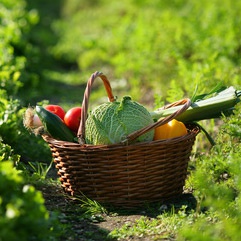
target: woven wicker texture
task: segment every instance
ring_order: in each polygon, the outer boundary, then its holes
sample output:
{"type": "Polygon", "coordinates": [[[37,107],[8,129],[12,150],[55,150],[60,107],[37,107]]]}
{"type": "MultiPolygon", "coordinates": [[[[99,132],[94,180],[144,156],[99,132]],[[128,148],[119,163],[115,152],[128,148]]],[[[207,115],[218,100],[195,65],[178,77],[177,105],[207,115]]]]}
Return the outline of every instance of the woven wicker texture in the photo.
{"type": "Polygon", "coordinates": [[[118,206],[133,207],[148,202],[162,201],[166,199],[180,195],[183,191],[183,188],[187,174],[187,168],[191,152],[196,136],[199,132],[199,128],[194,125],[187,125],[188,134],[180,137],[166,140],[161,140],[142,143],[130,144],[132,140],[152,129],[158,126],[166,123],[187,109],[190,105],[190,100],[186,99],[172,104],[167,107],[182,105],[179,111],[161,121],[130,134],[122,143],[111,145],[86,145],[84,142],[85,121],[87,117],[88,107],[88,101],[92,84],[97,77],[100,77],[103,81],[110,101],[114,101],[111,88],[106,76],[99,72],[95,72],[88,81],[82,105],[83,109],[78,135],[80,143],[72,143],[54,139],[46,135],[43,136],[44,140],[49,144],[63,189],[68,193],[75,196],[83,194],[90,198],[102,203],[106,203],[118,206]]]}

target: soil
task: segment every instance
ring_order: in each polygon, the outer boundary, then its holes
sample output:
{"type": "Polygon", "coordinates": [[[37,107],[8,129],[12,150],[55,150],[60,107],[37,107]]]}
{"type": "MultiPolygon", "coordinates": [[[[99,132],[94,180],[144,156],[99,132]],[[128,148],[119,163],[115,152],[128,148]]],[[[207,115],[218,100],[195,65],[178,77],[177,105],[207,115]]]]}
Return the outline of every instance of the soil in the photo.
{"type": "MultiPolygon", "coordinates": [[[[127,223],[133,223],[142,216],[141,214],[123,215],[111,214],[113,215],[102,214],[91,217],[86,217],[80,207],[80,203],[71,197],[67,196],[59,185],[48,185],[40,188],[41,191],[45,200],[45,205],[47,209],[51,212],[57,212],[59,221],[63,224],[67,225],[62,236],[60,240],[77,241],[84,241],[88,240],[93,241],[115,240],[117,239],[107,238],[109,232],[116,228],[118,228],[127,223]]],[[[133,240],[146,240],[144,239],[130,239],[133,240]]]]}

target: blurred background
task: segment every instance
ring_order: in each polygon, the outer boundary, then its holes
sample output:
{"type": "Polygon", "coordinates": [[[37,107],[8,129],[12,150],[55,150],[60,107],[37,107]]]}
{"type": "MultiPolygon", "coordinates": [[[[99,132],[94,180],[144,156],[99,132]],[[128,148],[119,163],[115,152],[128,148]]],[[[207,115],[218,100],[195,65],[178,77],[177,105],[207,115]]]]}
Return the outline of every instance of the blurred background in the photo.
{"type": "MultiPolygon", "coordinates": [[[[66,106],[81,103],[83,91],[87,80],[91,74],[97,70],[102,71],[109,79],[114,90],[114,94],[120,97],[127,94],[146,105],[153,107],[156,99],[171,102],[187,96],[191,96],[197,86],[200,93],[209,90],[219,82],[223,82],[224,85],[235,85],[240,83],[241,21],[240,15],[241,9],[241,2],[232,0],[211,1],[205,0],[198,1],[192,0],[155,0],[151,1],[143,0],[127,0],[119,1],[97,0],[57,0],[53,1],[41,0],[30,1],[26,0],[26,7],[31,12],[36,11],[38,15],[38,21],[30,30],[29,39],[33,47],[33,59],[27,59],[28,64],[35,77],[29,80],[30,92],[27,96],[23,92],[23,99],[32,104],[44,98],[66,106]]],[[[95,85],[96,89],[92,94],[93,102],[101,102],[106,95],[100,81],[95,85]]],[[[24,89],[29,87],[25,84],[24,89]]]]}

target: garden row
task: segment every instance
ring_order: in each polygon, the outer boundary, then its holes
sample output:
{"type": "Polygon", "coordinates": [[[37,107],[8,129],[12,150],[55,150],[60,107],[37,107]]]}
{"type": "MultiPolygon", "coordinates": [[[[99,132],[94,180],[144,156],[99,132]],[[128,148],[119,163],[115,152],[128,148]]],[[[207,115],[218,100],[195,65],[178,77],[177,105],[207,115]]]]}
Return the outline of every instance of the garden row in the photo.
{"type": "Polygon", "coordinates": [[[35,146],[40,140],[32,137],[30,142],[29,133],[24,129],[22,124],[23,108],[24,99],[19,98],[20,93],[25,91],[26,95],[34,85],[38,84],[38,77],[34,72],[33,67],[37,63],[34,63],[37,57],[38,48],[31,43],[30,33],[32,28],[38,21],[39,17],[36,10],[26,11],[26,2],[22,0],[17,1],[13,0],[3,0],[0,4],[0,20],[1,24],[0,29],[0,124],[0,180],[1,184],[0,189],[0,240],[7,240],[11,241],[18,240],[48,240],[50,234],[54,224],[44,204],[44,200],[41,193],[26,181],[25,172],[20,169],[19,162],[26,156],[39,157],[40,155],[33,146],[35,141],[35,146]]]}

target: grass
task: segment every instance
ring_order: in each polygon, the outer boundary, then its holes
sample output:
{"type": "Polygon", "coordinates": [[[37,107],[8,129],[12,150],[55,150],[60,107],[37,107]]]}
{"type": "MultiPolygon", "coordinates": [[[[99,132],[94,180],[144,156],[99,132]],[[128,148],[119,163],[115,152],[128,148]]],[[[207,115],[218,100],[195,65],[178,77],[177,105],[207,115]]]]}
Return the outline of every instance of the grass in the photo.
{"type": "Polygon", "coordinates": [[[180,227],[181,229],[182,223],[180,222],[180,218],[173,214],[168,214],[155,218],[156,219],[151,219],[143,216],[137,220],[133,223],[129,222],[125,224],[120,228],[118,229],[114,229],[114,230],[110,232],[109,236],[125,240],[126,239],[130,237],[140,237],[138,238],[151,236],[153,241],[154,240],[158,240],[165,239],[171,240],[175,238],[176,236],[176,232],[180,227]]]}

